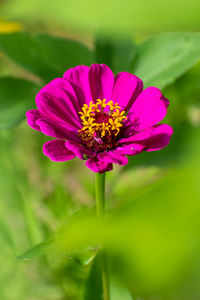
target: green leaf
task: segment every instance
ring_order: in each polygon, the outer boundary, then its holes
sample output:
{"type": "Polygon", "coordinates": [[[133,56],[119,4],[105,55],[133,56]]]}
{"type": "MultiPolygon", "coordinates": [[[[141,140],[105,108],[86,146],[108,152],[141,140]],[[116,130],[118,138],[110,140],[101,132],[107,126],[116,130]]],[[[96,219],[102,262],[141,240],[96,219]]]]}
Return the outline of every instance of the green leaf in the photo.
{"type": "MultiPolygon", "coordinates": [[[[40,243],[33,247],[29,249],[24,253],[23,254],[16,257],[20,260],[27,260],[39,257],[45,255],[49,255],[56,254],[56,255],[60,254],[64,254],[69,257],[74,258],[76,262],[82,265],[88,265],[95,257],[99,250],[99,246],[93,247],[87,247],[81,250],[76,250],[69,248],[68,250],[66,247],[60,246],[56,243],[57,239],[57,237],[48,240],[40,243]]],[[[58,239],[60,239],[60,236],[58,236],[58,239]]]]}
{"type": "Polygon", "coordinates": [[[0,225],[0,237],[3,237],[4,241],[12,248],[14,249],[15,246],[14,243],[13,237],[8,226],[1,216],[0,225]]]}
{"type": "MultiPolygon", "coordinates": [[[[102,274],[101,271],[101,254],[100,254],[95,257],[95,258],[91,267],[87,281],[85,287],[84,300],[102,300],[103,298],[102,274]]],[[[119,282],[115,282],[112,278],[112,274],[109,274],[110,296],[111,300],[132,300],[132,298],[129,292],[129,291],[119,284],[119,282]]]]}
{"type": "Polygon", "coordinates": [[[156,86],[160,88],[163,88],[174,81],[200,60],[200,33],[165,33],[153,37],[145,41],[139,45],[138,50],[138,58],[136,64],[132,70],[132,72],[143,79],[145,86],[156,86]]]}
{"type": "Polygon", "coordinates": [[[102,280],[101,269],[101,263],[100,258],[101,260],[101,256],[97,255],[92,265],[87,282],[86,283],[84,298],[84,300],[102,300],[103,298],[102,280]]]}
{"type": "Polygon", "coordinates": [[[51,35],[40,35],[25,33],[15,33],[11,34],[0,34],[0,49],[12,60],[26,69],[37,75],[46,81],[49,81],[56,77],[62,76],[64,72],[68,69],[80,64],[90,65],[92,61],[92,52],[88,48],[81,44],[81,43],[63,38],[50,36],[51,35]]]}
{"type": "Polygon", "coordinates": [[[53,254],[58,254],[59,252],[57,249],[57,245],[55,245],[54,240],[55,239],[50,239],[48,240],[40,243],[33,247],[29,249],[24,253],[18,256],[17,259],[22,260],[26,260],[36,258],[41,256],[50,254],[55,253],[53,254]]]}
{"type": "Polygon", "coordinates": [[[122,71],[126,71],[129,72],[132,63],[136,53],[136,47],[132,39],[106,36],[105,37],[101,36],[98,36],[95,42],[95,61],[99,63],[104,63],[111,67],[111,68],[115,74],[116,74],[122,71]]]}
{"type": "Polygon", "coordinates": [[[40,87],[34,83],[26,80],[14,78],[6,77],[8,78],[0,78],[0,129],[3,129],[11,127],[17,124],[25,118],[25,114],[27,110],[33,108],[34,99],[40,87]]]}
{"type": "Polygon", "coordinates": [[[133,299],[130,294],[129,291],[117,282],[116,282],[111,279],[110,286],[110,288],[111,300],[133,300],[133,299]]]}
{"type": "Polygon", "coordinates": [[[123,198],[124,205],[109,213],[101,220],[86,216],[82,217],[78,216],[72,223],[68,223],[64,229],[51,240],[46,243],[40,245],[21,256],[21,259],[30,258],[45,254],[62,253],[66,255],[78,249],[84,249],[90,245],[103,245],[109,256],[110,264],[113,274],[122,280],[132,293],[134,288],[135,293],[159,291],[179,282],[185,272],[192,272],[192,269],[198,258],[199,248],[199,213],[200,209],[199,200],[199,182],[198,178],[199,168],[199,144],[196,138],[200,132],[198,130],[191,145],[192,146],[196,140],[196,148],[189,152],[191,157],[187,158],[188,166],[175,171],[171,171],[155,183],[132,196],[129,203],[126,202],[126,194],[123,198]]]}
{"type": "MultiPolygon", "coordinates": [[[[102,245],[109,256],[109,262],[111,273],[123,283],[130,290],[131,294],[148,293],[159,293],[167,289],[172,286],[178,285],[186,274],[191,274],[199,258],[199,214],[200,210],[199,195],[199,190],[200,140],[198,139],[200,132],[198,127],[189,141],[187,140],[185,161],[187,162],[184,167],[168,172],[150,185],[143,187],[140,191],[132,192],[131,198],[127,199],[129,192],[132,188],[131,181],[123,196],[123,205],[107,213],[103,219],[92,217],[88,214],[74,216],[70,222],[53,238],[47,242],[37,246],[21,256],[21,259],[26,259],[46,254],[63,254],[68,255],[82,249],[87,249],[88,245],[102,245]]],[[[119,175],[117,181],[119,181],[119,175]]]]}

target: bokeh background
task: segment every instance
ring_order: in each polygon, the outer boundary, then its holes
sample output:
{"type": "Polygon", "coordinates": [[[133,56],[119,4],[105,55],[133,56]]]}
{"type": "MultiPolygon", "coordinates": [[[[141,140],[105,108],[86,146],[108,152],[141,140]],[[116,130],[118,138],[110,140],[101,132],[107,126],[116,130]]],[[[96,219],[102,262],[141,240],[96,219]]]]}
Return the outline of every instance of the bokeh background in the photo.
{"type": "Polygon", "coordinates": [[[200,2],[196,0],[184,1],[177,0],[159,1],[155,0],[147,1],[117,0],[103,1],[59,0],[55,1],[39,0],[0,0],[0,220],[0,300],[101,300],[101,281],[98,264],[99,239],[103,243],[109,254],[109,268],[111,280],[111,300],[200,300],[200,182],[199,178],[200,162],[200,32],[200,2]],[[129,164],[123,168],[115,167],[113,172],[107,174],[106,201],[107,213],[103,224],[94,219],[95,209],[93,175],[78,159],[65,163],[54,163],[42,154],[42,145],[48,138],[28,127],[25,120],[25,111],[35,107],[34,97],[39,89],[48,81],[63,74],[68,68],[81,64],[89,65],[94,62],[105,63],[112,67],[115,73],[124,70],[134,73],[142,78],[146,86],[154,85],[159,87],[171,102],[165,122],[174,127],[174,134],[170,144],[167,148],[157,152],[146,153],[130,158],[129,164]],[[46,240],[48,242],[33,247],[46,240]]]}

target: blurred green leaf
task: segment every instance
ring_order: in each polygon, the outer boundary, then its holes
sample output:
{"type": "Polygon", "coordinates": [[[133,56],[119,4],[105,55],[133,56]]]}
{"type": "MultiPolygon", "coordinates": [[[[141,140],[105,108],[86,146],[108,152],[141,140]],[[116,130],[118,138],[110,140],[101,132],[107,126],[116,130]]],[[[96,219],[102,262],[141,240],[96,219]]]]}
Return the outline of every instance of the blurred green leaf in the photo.
{"type": "Polygon", "coordinates": [[[29,249],[24,253],[23,254],[18,256],[17,258],[20,260],[26,260],[31,259],[42,256],[42,255],[46,255],[54,253],[58,254],[57,247],[55,247],[53,238],[52,241],[50,238],[50,240],[43,242],[29,249]]]}
{"type": "MultiPolygon", "coordinates": [[[[92,264],[87,281],[85,287],[84,300],[102,300],[103,296],[103,292],[101,266],[101,253],[95,257],[95,259],[92,264]]],[[[110,283],[110,294],[111,300],[132,300],[132,298],[128,290],[123,287],[118,283],[113,280],[111,274],[109,274],[110,283]]]]}
{"type": "Polygon", "coordinates": [[[11,0],[5,2],[3,14],[16,19],[22,18],[26,20],[32,20],[50,24],[59,24],[68,29],[70,24],[79,29],[84,29],[95,32],[99,31],[110,32],[133,32],[137,31],[144,32],[155,32],[177,30],[198,30],[200,26],[200,4],[198,0],[183,1],[179,0],[174,1],[172,0],[164,1],[152,0],[150,1],[146,0],[140,1],[124,0],[123,3],[115,0],[102,0],[99,2],[91,0],[84,1],[80,0],[73,1],[59,0],[50,3],[48,0],[43,0],[37,1],[31,0],[28,2],[25,0],[11,0]]]}
{"type": "Polygon", "coordinates": [[[25,118],[25,114],[27,110],[33,108],[34,98],[39,89],[39,86],[29,81],[15,78],[8,77],[6,78],[0,78],[0,129],[8,128],[13,126],[17,124],[25,118]]]}
{"type": "Polygon", "coordinates": [[[4,241],[12,248],[14,249],[15,247],[13,238],[9,228],[7,224],[3,220],[2,216],[1,215],[0,226],[0,236],[3,237],[4,241]]]}
{"type": "Polygon", "coordinates": [[[129,291],[120,285],[119,282],[116,282],[111,279],[110,286],[111,300],[133,300],[133,299],[130,294],[129,291]]]}
{"type": "Polygon", "coordinates": [[[101,262],[100,260],[101,256],[97,255],[92,265],[87,282],[86,283],[85,289],[84,300],[102,300],[103,296],[102,282],[101,267],[101,262]]]}
{"type": "Polygon", "coordinates": [[[93,247],[87,247],[86,249],[78,250],[72,250],[68,251],[61,247],[62,248],[56,247],[58,246],[54,243],[55,239],[53,238],[43,242],[42,242],[31,248],[21,255],[20,254],[17,258],[20,260],[26,260],[36,258],[45,255],[49,255],[56,254],[56,255],[60,254],[64,254],[69,257],[74,258],[76,262],[82,265],[86,265],[90,263],[95,257],[97,252],[99,251],[99,246],[93,247]]]}
{"type": "Polygon", "coordinates": [[[70,40],[63,38],[42,34],[39,35],[26,33],[15,33],[11,34],[0,34],[0,48],[4,53],[7,56],[11,59],[16,63],[35,74],[46,81],[49,81],[56,77],[62,76],[64,72],[68,69],[80,64],[90,65],[92,61],[92,52],[85,46],[78,42],[70,40]]]}
{"type": "Polygon", "coordinates": [[[135,293],[156,293],[177,284],[184,274],[193,268],[197,259],[197,255],[199,251],[199,213],[200,209],[199,200],[199,180],[197,176],[200,162],[198,156],[199,142],[187,158],[187,167],[170,171],[163,177],[144,189],[133,195],[129,204],[125,201],[123,205],[112,212],[108,213],[103,220],[99,220],[94,217],[84,216],[75,218],[72,222],[67,224],[54,238],[47,242],[24,254],[20,259],[24,259],[45,254],[61,253],[66,254],[72,251],[84,249],[90,245],[94,246],[99,244],[103,245],[108,252],[112,262],[111,265],[114,274],[126,282],[127,286],[135,293]]]}
{"type": "Polygon", "coordinates": [[[136,63],[132,70],[132,72],[143,79],[145,86],[156,86],[160,88],[163,88],[174,81],[200,60],[200,33],[164,33],[153,37],[145,41],[138,46],[137,59],[136,63]]]}
{"type": "Polygon", "coordinates": [[[98,63],[104,63],[110,67],[113,71],[116,74],[122,71],[126,71],[129,72],[132,63],[136,53],[136,46],[134,43],[132,38],[128,39],[129,38],[122,38],[103,36],[98,36],[95,42],[95,61],[98,63]]]}

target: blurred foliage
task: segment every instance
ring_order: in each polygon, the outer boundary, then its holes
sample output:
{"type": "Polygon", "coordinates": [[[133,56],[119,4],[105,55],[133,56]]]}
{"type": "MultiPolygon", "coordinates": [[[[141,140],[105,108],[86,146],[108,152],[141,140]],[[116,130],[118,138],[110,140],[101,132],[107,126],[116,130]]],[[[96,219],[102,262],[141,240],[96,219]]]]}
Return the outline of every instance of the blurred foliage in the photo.
{"type": "Polygon", "coordinates": [[[28,107],[31,109],[32,107],[31,101],[34,102],[35,95],[39,90],[38,86],[32,82],[26,80],[15,78],[4,77],[0,79],[0,129],[5,129],[3,128],[11,127],[23,120],[28,107]]]}
{"type": "Polygon", "coordinates": [[[131,71],[131,67],[135,59],[135,56],[137,52],[137,49],[135,43],[134,43],[132,38],[125,37],[125,38],[121,37],[120,39],[116,37],[111,36],[107,37],[98,35],[95,41],[95,62],[100,63],[104,63],[110,67],[114,73],[115,74],[120,73],[118,72],[125,71],[129,72],[131,71]]]}
{"type": "Polygon", "coordinates": [[[199,29],[199,2],[194,0],[188,2],[172,1],[162,2],[154,1],[136,2],[128,0],[122,2],[64,1],[48,2],[44,0],[38,1],[10,0],[5,2],[0,11],[12,22],[0,23],[0,139],[0,247],[1,251],[0,292],[0,299],[7,300],[98,300],[102,299],[102,286],[99,271],[99,257],[103,245],[107,249],[111,282],[111,300],[198,300],[200,295],[199,283],[200,265],[200,224],[199,220],[200,208],[200,184],[199,179],[200,157],[200,37],[199,33],[164,33],[150,37],[149,32],[156,32],[166,30],[199,29]],[[23,120],[25,116],[25,111],[35,106],[34,97],[40,87],[53,78],[62,76],[66,70],[79,64],[89,65],[94,62],[105,63],[112,68],[115,74],[123,70],[134,73],[144,80],[145,86],[154,85],[162,88],[164,95],[170,99],[169,111],[165,121],[174,127],[174,132],[171,142],[168,147],[160,151],[144,153],[130,158],[128,165],[123,168],[115,167],[114,171],[107,174],[107,213],[103,221],[95,219],[93,180],[93,174],[87,170],[82,162],[76,159],[66,163],[52,163],[42,153],[42,146],[48,138],[30,129],[23,120]],[[63,28],[58,34],[64,37],[59,37],[49,34],[22,32],[20,23],[12,23],[13,18],[26,24],[35,31],[57,31],[54,27],[63,28]],[[80,38],[84,43],[69,38],[70,25],[79,30],[75,38],[83,33],[85,27],[88,31],[80,38]],[[136,42],[132,37],[132,29],[137,33],[136,42]],[[94,38],[88,32],[98,32],[94,38]]]}
{"type": "Polygon", "coordinates": [[[90,65],[92,61],[92,55],[91,51],[78,42],[56,37],[51,36],[47,35],[34,35],[26,33],[15,33],[11,34],[4,34],[0,35],[0,49],[11,59],[15,61],[15,62],[36,75],[38,75],[42,80],[49,81],[60,76],[68,69],[78,64],[90,65]]]}
{"type": "Polygon", "coordinates": [[[8,22],[1,20],[0,21],[0,33],[10,33],[17,32],[22,30],[22,25],[16,22],[8,22]]]}
{"type": "Polygon", "coordinates": [[[155,36],[145,41],[139,45],[137,53],[137,58],[132,69],[133,72],[140,77],[142,77],[145,84],[145,86],[156,86],[162,88],[171,83],[178,77],[188,70],[192,66],[200,60],[200,33],[167,33],[155,36]]]}
{"type": "Polygon", "coordinates": [[[36,1],[32,0],[27,1],[23,0],[6,0],[2,12],[6,15],[13,18],[20,17],[24,20],[33,19],[41,22],[56,23],[66,27],[70,25],[82,30],[83,28],[93,32],[102,31],[105,33],[109,32],[140,31],[152,32],[179,30],[198,30],[200,26],[200,4],[198,0],[191,0],[190,2],[178,0],[174,1],[170,0],[163,2],[156,0],[147,1],[149,0],[140,1],[124,0],[123,2],[116,0],[109,0],[111,1],[102,0],[101,2],[89,0],[85,1],[79,0],[60,0],[50,2],[46,0],[40,0],[36,1]]]}
{"type": "MultiPolygon", "coordinates": [[[[200,60],[200,37],[199,33],[173,33],[161,34],[139,44],[134,44],[131,38],[122,39],[116,38],[104,39],[100,36],[96,40],[94,51],[78,42],[63,38],[59,38],[48,35],[36,35],[20,32],[22,33],[0,34],[0,48],[6,56],[19,66],[32,74],[35,82],[39,84],[44,81],[47,82],[53,78],[62,76],[66,70],[79,64],[89,65],[93,62],[106,63],[112,68],[115,73],[124,70],[134,73],[142,78],[145,86],[154,85],[161,88],[165,87],[174,81],[200,60]],[[38,77],[34,78],[35,74],[38,77]]],[[[31,94],[41,86],[30,86],[32,84],[27,82],[21,89],[20,93],[16,93],[16,97],[21,104],[22,101],[21,92],[27,100],[27,91],[29,83],[29,90],[30,95],[29,100],[32,104],[31,94]]],[[[13,110],[15,118],[21,120],[22,114],[25,117],[24,111],[30,108],[28,101],[24,102],[22,106],[13,110]]],[[[4,127],[9,127],[9,117],[11,125],[17,123],[13,119],[13,114],[11,109],[6,119],[6,123],[4,127]]],[[[9,83],[8,78],[1,79],[0,86],[4,94],[5,92],[5,83],[9,83]]],[[[10,86],[14,84],[14,78],[10,81],[10,86]]],[[[6,84],[9,93],[9,88],[6,84]]]]}

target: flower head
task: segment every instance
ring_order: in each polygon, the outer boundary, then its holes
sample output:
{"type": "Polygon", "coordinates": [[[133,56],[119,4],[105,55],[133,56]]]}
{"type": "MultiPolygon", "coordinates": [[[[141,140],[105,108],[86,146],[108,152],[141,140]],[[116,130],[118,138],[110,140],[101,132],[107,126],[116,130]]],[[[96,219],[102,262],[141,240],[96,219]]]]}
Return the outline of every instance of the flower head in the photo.
{"type": "Polygon", "coordinates": [[[83,127],[79,130],[80,134],[79,135],[82,141],[86,148],[91,149],[95,152],[99,152],[111,150],[115,148],[117,143],[117,137],[120,131],[120,129],[123,125],[123,121],[128,118],[125,115],[125,111],[120,111],[120,107],[117,103],[113,103],[113,101],[106,102],[106,98],[102,100],[98,98],[95,104],[92,100],[89,105],[84,104],[81,112],[79,112],[83,127]]]}
{"type": "Polygon", "coordinates": [[[66,161],[78,157],[83,160],[86,160],[86,166],[96,172],[101,173],[112,170],[113,163],[124,165],[128,163],[127,156],[138,154],[143,151],[153,151],[161,149],[169,143],[173,130],[169,125],[163,124],[158,124],[166,115],[169,102],[161,93],[159,89],[154,87],[150,87],[143,90],[143,83],[139,78],[132,74],[125,72],[121,72],[115,77],[110,69],[105,65],[94,64],[90,67],[84,66],[78,66],[67,71],[62,78],[56,78],[39,91],[36,97],[36,102],[38,109],[33,109],[27,112],[27,122],[33,128],[40,131],[45,134],[55,139],[44,144],[43,149],[44,154],[54,161],[66,161]]]}

